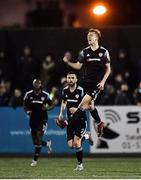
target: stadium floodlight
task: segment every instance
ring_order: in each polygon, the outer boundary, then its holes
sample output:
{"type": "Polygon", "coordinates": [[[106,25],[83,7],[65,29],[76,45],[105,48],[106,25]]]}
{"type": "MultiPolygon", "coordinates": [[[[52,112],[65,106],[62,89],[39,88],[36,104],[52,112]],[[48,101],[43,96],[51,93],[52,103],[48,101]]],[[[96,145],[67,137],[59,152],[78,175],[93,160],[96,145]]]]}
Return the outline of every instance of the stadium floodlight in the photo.
{"type": "Polygon", "coordinates": [[[107,10],[105,6],[103,5],[97,5],[92,9],[94,10],[92,10],[95,15],[101,15],[105,14],[107,10]]]}

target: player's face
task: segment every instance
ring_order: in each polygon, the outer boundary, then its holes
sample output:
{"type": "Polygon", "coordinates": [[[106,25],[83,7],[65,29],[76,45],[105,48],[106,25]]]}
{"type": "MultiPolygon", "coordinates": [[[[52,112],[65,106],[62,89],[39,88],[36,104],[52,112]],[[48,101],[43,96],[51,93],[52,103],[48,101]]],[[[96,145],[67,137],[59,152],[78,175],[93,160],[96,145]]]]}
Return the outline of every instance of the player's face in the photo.
{"type": "Polygon", "coordinates": [[[34,87],[36,91],[40,90],[41,88],[41,81],[37,81],[34,83],[34,87]]]}
{"type": "Polygon", "coordinates": [[[88,44],[91,45],[98,41],[98,37],[96,33],[94,32],[89,32],[87,35],[88,44]]]}
{"type": "Polygon", "coordinates": [[[77,78],[75,74],[70,74],[68,75],[67,76],[67,82],[69,86],[74,86],[76,84],[77,80],[77,78]]]}

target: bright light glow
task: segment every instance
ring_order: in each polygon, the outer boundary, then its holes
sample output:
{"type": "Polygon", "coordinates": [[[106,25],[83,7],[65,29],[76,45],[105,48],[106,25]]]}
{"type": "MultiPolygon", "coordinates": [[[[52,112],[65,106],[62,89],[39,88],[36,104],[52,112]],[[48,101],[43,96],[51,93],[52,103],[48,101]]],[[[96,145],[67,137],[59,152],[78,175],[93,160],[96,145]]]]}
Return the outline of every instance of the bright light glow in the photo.
{"type": "Polygon", "coordinates": [[[93,13],[96,15],[104,15],[102,14],[106,13],[107,10],[105,6],[101,5],[98,5],[93,8],[93,13]]]}

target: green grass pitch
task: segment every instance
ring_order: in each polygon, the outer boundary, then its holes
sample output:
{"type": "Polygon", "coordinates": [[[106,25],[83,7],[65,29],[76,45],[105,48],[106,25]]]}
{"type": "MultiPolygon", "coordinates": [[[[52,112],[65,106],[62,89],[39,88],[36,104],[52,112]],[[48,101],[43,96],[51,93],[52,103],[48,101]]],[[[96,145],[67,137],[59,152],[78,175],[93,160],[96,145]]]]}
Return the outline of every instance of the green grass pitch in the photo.
{"type": "Polygon", "coordinates": [[[17,179],[24,178],[28,179],[32,178],[36,179],[40,178],[51,179],[83,179],[100,179],[107,179],[112,179],[116,178],[120,179],[130,179],[130,178],[134,179],[138,178],[141,179],[141,158],[96,158],[92,157],[88,158],[84,158],[84,170],[80,172],[74,172],[73,170],[75,167],[76,163],[76,159],[74,158],[54,158],[42,157],[39,159],[38,166],[34,167],[30,167],[31,158],[22,157],[22,158],[13,157],[9,158],[3,158],[5,157],[1,158],[0,159],[0,178],[19,178],[17,179]]]}

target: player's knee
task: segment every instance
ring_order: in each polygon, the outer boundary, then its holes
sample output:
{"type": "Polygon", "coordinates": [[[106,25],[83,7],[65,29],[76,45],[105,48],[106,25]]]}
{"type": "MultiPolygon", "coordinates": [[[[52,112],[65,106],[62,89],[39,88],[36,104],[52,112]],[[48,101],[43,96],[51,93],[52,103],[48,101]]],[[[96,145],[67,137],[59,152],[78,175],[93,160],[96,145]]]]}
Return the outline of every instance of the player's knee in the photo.
{"type": "Polygon", "coordinates": [[[72,142],[68,142],[68,147],[71,149],[73,149],[73,143],[72,142]]]}
{"type": "Polygon", "coordinates": [[[94,105],[89,105],[89,110],[92,111],[96,108],[95,107],[94,105]]]}
{"type": "Polygon", "coordinates": [[[87,104],[81,104],[81,106],[78,106],[82,109],[85,110],[89,110],[90,108],[90,107],[89,103],[85,103],[87,104]]]}
{"type": "Polygon", "coordinates": [[[79,141],[74,141],[73,143],[73,147],[76,148],[80,148],[81,146],[81,142],[79,141]]]}
{"type": "Polygon", "coordinates": [[[37,139],[33,139],[33,144],[37,146],[40,146],[42,144],[41,140],[37,139]]]}
{"type": "Polygon", "coordinates": [[[91,105],[87,104],[86,105],[85,104],[83,108],[86,110],[90,110],[91,109],[91,105]]]}

